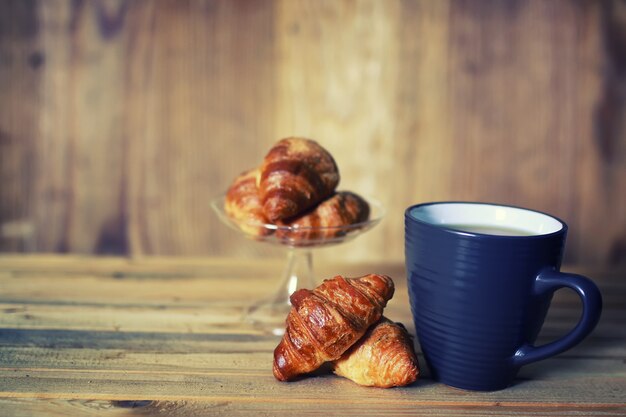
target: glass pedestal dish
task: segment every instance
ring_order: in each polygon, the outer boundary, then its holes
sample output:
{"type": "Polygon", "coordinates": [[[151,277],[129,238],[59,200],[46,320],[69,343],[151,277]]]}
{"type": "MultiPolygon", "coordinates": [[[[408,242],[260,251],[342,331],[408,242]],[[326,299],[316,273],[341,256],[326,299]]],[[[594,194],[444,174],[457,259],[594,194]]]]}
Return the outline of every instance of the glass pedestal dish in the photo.
{"type": "Polygon", "coordinates": [[[384,209],[381,203],[373,198],[365,197],[370,209],[370,215],[367,221],[350,225],[337,227],[302,227],[280,226],[272,224],[253,224],[242,225],[228,216],[224,210],[224,195],[211,200],[211,206],[221,221],[226,225],[239,233],[244,237],[266,244],[278,245],[286,249],[286,261],[278,287],[269,297],[260,299],[247,306],[244,310],[242,319],[265,332],[280,335],[284,333],[285,321],[291,307],[289,298],[292,293],[301,288],[314,289],[317,285],[313,271],[313,249],[337,245],[349,241],[366,232],[379,223],[384,215],[384,209]],[[253,234],[247,231],[256,229],[258,233],[253,234]]]}

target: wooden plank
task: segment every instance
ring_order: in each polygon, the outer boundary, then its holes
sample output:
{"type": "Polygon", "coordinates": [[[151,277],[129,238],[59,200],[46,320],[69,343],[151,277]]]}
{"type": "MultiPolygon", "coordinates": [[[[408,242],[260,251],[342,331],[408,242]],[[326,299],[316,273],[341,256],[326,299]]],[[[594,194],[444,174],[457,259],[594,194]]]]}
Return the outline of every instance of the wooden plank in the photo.
{"type": "MultiPolygon", "coordinates": [[[[93,348],[10,348],[3,346],[0,362],[0,369],[57,369],[61,372],[69,370],[92,370],[96,372],[109,372],[113,374],[120,372],[151,373],[156,375],[172,373],[181,374],[201,374],[214,373],[266,375],[271,372],[272,360],[272,353],[277,341],[272,340],[270,344],[250,343],[254,347],[237,351],[224,349],[225,343],[221,346],[216,343],[198,343],[191,348],[188,343],[178,347],[170,341],[170,345],[163,350],[140,350],[127,348],[107,348],[103,347],[93,348]]],[[[606,371],[615,361],[603,361],[607,363],[602,367],[606,371]]],[[[593,363],[604,363],[599,360],[593,363]]],[[[231,344],[236,340],[232,337],[231,344]]],[[[239,344],[245,340],[238,340],[239,344]]]]}
{"type": "Polygon", "coordinates": [[[531,207],[569,219],[574,212],[571,202],[574,185],[570,180],[574,170],[573,108],[568,105],[575,99],[575,45],[580,11],[573,2],[514,1],[506,3],[491,2],[455,2],[451,10],[450,23],[450,117],[455,137],[454,160],[464,162],[456,165],[456,180],[452,186],[455,198],[498,202],[531,207]]]}
{"type": "Polygon", "coordinates": [[[63,329],[2,329],[2,347],[18,349],[35,347],[45,349],[52,349],[48,352],[54,353],[54,349],[87,349],[95,352],[97,349],[110,350],[114,355],[118,351],[122,350],[128,353],[135,352],[140,352],[156,354],[182,353],[229,354],[261,353],[268,354],[272,352],[280,339],[275,336],[242,332],[236,333],[222,332],[204,333],[170,332],[94,331],[63,329]]]}
{"type": "Polygon", "coordinates": [[[200,254],[226,243],[224,247],[247,250],[235,235],[218,226],[218,220],[209,214],[208,200],[226,187],[228,181],[244,168],[232,165],[233,160],[256,162],[273,138],[267,133],[272,119],[271,99],[273,76],[271,61],[272,7],[244,1],[224,2],[209,1],[161,2],[156,5],[122,0],[109,2],[2,2],[0,15],[6,16],[0,52],[12,66],[1,66],[9,93],[2,96],[4,142],[11,146],[1,153],[7,159],[3,166],[3,209],[0,219],[6,234],[34,230],[34,244],[13,243],[5,249],[92,253],[162,252],[200,254]],[[11,28],[18,36],[26,31],[30,40],[27,45],[10,34],[11,28]],[[42,50],[32,50],[40,43],[42,50]],[[267,138],[263,145],[257,138],[267,138]]]}
{"type": "Polygon", "coordinates": [[[34,329],[59,328],[75,330],[82,330],[87,329],[113,331],[142,331],[203,333],[218,330],[233,332],[239,332],[245,329],[249,332],[255,332],[254,326],[243,326],[241,317],[244,311],[241,305],[230,306],[226,305],[219,308],[190,307],[178,309],[172,309],[156,306],[149,308],[142,307],[112,308],[104,306],[89,306],[85,305],[71,306],[58,305],[49,307],[32,305],[22,308],[13,304],[0,306],[4,312],[17,311],[0,320],[0,325],[5,328],[29,328],[34,329]],[[75,319],[69,318],[76,315],[75,319]]]}
{"type": "Polygon", "coordinates": [[[121,121],[124,109],[119,104],[124,96],[123,43],[119,41],[127,7],[123,2],[110,3],[105,7],[103,3],[53,1],[38,3],[36,9],[41,42],[46,53],[46,65],[42,73],[41,140],[37,148],[39,169],[34,175],[38,184],[32,205],[36,211],[38,249],[63,252],[126,253],[123,219],[120,214],[124,133],[121,121]]]}
{"type": "MultiPolygon", "coordinates": [[[[17,371],[28,380],[28,386],[37,385],[43,392],[31,396],[42,398],[80,398],[84,399],[103,398],[128,401],[139,398],[157,400],[180,398],[197,401],[211,399],[205,391],[196,396],[197,390],[186,388],[181,395],[168,389],[167,393],[152,394],[153,384],[163,380],[175,380],[174,386],[194,384],[193,378],[202,378],[202,386],[212,387],[218,382],[222,385],[233,383],[229,377],[236,379],[261,378],[264,385],[278,384],[272,389],[271,398],[282,398],[283,388],[297,395],[288,397],[306,410],[313,404],[306,398],[298,398],[298,394],[310,392],[333,400],[314,405],[331,408],[345,400],[346,412],[352,411],[355,404],[363,404],[363,398],[347,392],[345,397],[329,396],[319,393],[320,385],[326,387],[329,383],[337,390],[345,391],[345,380],[336,385],[338,378],[332,376],[311,378],[308,386],[302,387],[303,381],[297,383],[298,389],[292,390],[291,384],[279,384],[271,380],[270,370],[272,341],[261,337],[261,345],[250,344],[251,338],[244,345],[254,350],[236,353],[232,348],[234,340],[231,336],[223,336],[221,344],[203,335],[187,336],[173,335],[168,337],[118,333],[112,337],[99,337],[87,333],[83,339],[70,335],[65,343],[74,343],[74,348],[62,348],[63,343],[48,334],[40,339],[50,344],[48,348],[3,349],[0,376],[12,386],[17,371]],[[98,394],[77,391],[75,387],[68,393],[59,392],[59,388],[77,379],[98,386],[98,394]],[[103,379],[115,381],[114,385],[119,388],[141,382],[141,391],[108,392],[102,389],[103,379]],[[53,386],[42,387],[38,378],[53,386]],[[195,338],[196,348],[190,345],[195,338]],[[152,343],[145,344],[147,339],[152,339],[152,343]],[[127,343],[118,344],[121,339],[127,343]],[[7,370],[4,364],[11,364],[7,370]]],[[[613,407],[606,404],[598,404],[605,399],[591,394],[589,387],[600,384],[614,401],[623,401],[624,365],[623,358],[615,359],[580,360],[557,357],[523,369],[516,386],[508,390],[519,390],[519,386],[526,386],[527,392],[512,393],[510,397],[499,395],[493,401],[487,401],[481,393],[466,393],[459,399],[456,394],[464,392],[435,386],[426,379],[411,387],[400,400],[403,409],[413,406],[437,408],[463,404],[472,407],[497,405],[525,410],[529,404],[521,402],[520,398],[531,398],[538,401],[546,400],[537,397],[536,389],[550,392],[550,402],[534,404],[538,408],[555,406],[559,402],[559,409],[576,395],[576,402],[568,405],[581,410],[593,410],[585,407],[613,407]],[[529,387],[539,382],[556,381],[561,385],[565,379],[583,384],[576,390],[570,385],[554,393],[554,386],[529,387]],[[617,378],[617,387],[605,379],[609,376],[617,378]],[[577,391],[584,389],[590,395],[581,397],[577,391]],[[602,378],[602,382],[593,382],[593,378],[602,378]],[[583,404],[592,399],[592,404],[583,404]]],[[[245,403],[259,407],[262,403],[276,408],[276,402],[250,389],[259,385],[251,382],[244,391],[258,402],[251,403],[245,398],[218,398],[230,402],[236,411],[245,403]]],[[[349,389],[363,390],[362,394],[371,399],[370,408],[375,409],[377,401],[392,400],[398,407],[398,397],[380,392],[380,397],[368,390],[348,384],[349,389]]],[[[31,398],[29,391],[23,388],[14,393],[2,392],[1,397],[31,398]]],[[[241,348],[243,339],[236,344],[241,348]]]]}
{"type": "Polygon", "coordinates": [[[623,372],[610,375],[578,375],[558,378],[558,384],[553,380],[520,381],[508,389],[496,392],[469,392],[450,388],[428,380],[422,380],[411,386],[388,390],[377,390],[361,387],[350,381],[330,375],[311,377],[290,383],[278,382],[268,371],[265,375],[217,373],[180,374],[176,373],[147,374],[143,373],[75,370],[17,369],[0,370],[0,376],[4,382],[0,397],[34,397],[63,398],[69,396],[82,399],[97,398],[134,399],[139,398],[168,400],[191,399],[207,399],[231,401],[283,402],[294,403],[298,402],[339,404],[343,402],[367,404],[395,403],[455,405],[463,404],[489,406],[498,403],[506,405],[532,405],[548,407],[558,405],[571,406],[589,404],[602,404],[606,406],[624,406],[626,399],[624,395],[626,383],[623,372]],[[602,385],[603,390],[590,390],[588,386],[597,386],[602,385]]]}
{"type": "Polygon", "coordinates": [[[153,19],[138,31],[149,31],[149,36],[140,32],[136,35],[150,37],[134,44],[132,50],[137,59],[131,59],[129,71],[135,81],[128,98],[134,107],[129,108],[127,135],[134,139],[128,164],[128,176],[131,182],[128,198],[129,231],[134,254],[205,254],[211,251],[230,250],[240,254],[257,245],[247,245],[210,213],[209,200],[224,191],[237,173],[257,165],[271,139],[273,75],[272,46],[273,17],[271,4],[237,0],[229,2],[211,1],[176,1],[160,2],[154,6],[153,19]]]}
{"type": "Polygon", "coordinates": [[[42,49],[38,37],[38,20],[33,1],[5,1],[0,4],[0,251],[35,251],[35,230],[37,226],[33,213],[34,177],[31,173],[37,169],[36,158],[37,138],[40,133],[37,121],[41,110],[40,101],[41,72],[46,63],[46,51],[42,49]]]}
{"type": "MultiPolygon", "coordinates": [[[[127,275],[136,278],[147,277],[150,273],[157,274],[157,278],[188,276],[224,276],[226,270],[231,276],[245,278],[274,275],[286,265],[286,259],[262,259],[243,257],[164,257],[148,256],[127,258],[121,257],[58,255],[22,255],[0,254],[0,269],[3,273],[26,275],[32,272],[41,276],[51,273],[70,275],[85,274],[123,277],[127,275]]],[[[401,279],[405,274],[403,264],[394,261],[382,262],[347,262],[337,259],[333,262],[325,262],[313,267],[319,279],[331,277],[337,274],[344,274],[348,276],[357,276],[375,271],[388,274],[396,279],[401,279]]],[[[599,271],[602,275],[612,276],[620,271],[612,270],[599,271]]]]}
{"type": "MultiPolygon", "coordinates": [[[[31,254],[32,255],[0,254],[0,272],[5,276],[44,276],[48,274],[74,276],[87,275],[139,278],[149,278],[151,273],[156,275],[152,278],[171,278],[201,276],[228,276],[243,279],[272,276],[286,264],[283,259],[240,257],[175,257],[157,256],[121,257],[31,254]]],[[[319,279],[327,278],[339,274],[354,276],[375,272],[389,274],[397,283],[402,283],[406,277],[404,262],[390,260],[379,262],[374,260],[350,261],[335,259],[329,262],[321,262],[313,267],[319,279]]],[[[623,287],[623,278],[626,274],[626,268],[617,266],[587,265],[578,265],[566,264],[560,269],[565,272],[582,274],[590,277],[601,285],[609,285],[613,288],[623,287]]]]}
{"type": "MultiPolygon", "coordinates": [[[[278,0],[277,4],[276,43],[278,52],[275,136],[280,137],[294,134],[316,139],[334,155],[341,174],[340,188],[375,196],[388,205],[392,203],[387,185],[389,173],[396,169],[391,139],[394,135],[395,99],[397,92],[397,73],[400,64],[397,22],[400,11],[398,1],[380,2],[367,0],[354,2],[278,0]],[[376,163],[371,159],[376,154],[376,163]]],[[[400,242],[396,233],[393,239],[388,239],[389,226],[397,230],[399,214],[398,207],[390,206],[390,213],[396,213],[393,223],[385,222],[385,227],[377,227],[354,242],[331,250],[318,252],[321,259],[327,260],[339,254],[344,259],[362,259],[366,253],[398,253],[400,242]]]]}
{"type": "MultiPolygon", "coordinates": [[[[136,259],[29,256],[24,257],[0,256],[0,302],[18,302],[25,300],[75,303],[93,303],[105,300],[112,305],[142,302],[146,305],[196,305],[209,299],[227,301],[234,301],[259,297],[272,292],[279,284],[283,263],[273,260],[244,260],[209,258],[140,258],[136,259]],[[227,280],[228,284],[219,285],[219,291],[213,287],[219,280],[227,280]],[[29,280],[33,285],[24,286],[22,280],[29,280]],[[177,281],[173,287],[169,281],[177,281]],[[92,291],[95,285],[100,291],[92,291]]],[[[404,269],[399,263],[376,264],[372,263],[329,263],[320,265],[317,269],[317,277],[324,278],[340,274],[348,276],[357,276],[375,271],[393,276],[397,290],[391,305],[408,305],[404,269]]],[[[590,268],[573,268],[566,266],[564,270],[588,275],[596,281],[603,292],[605,308],[620,308],[626,295],[626,285],[622,279],[626,272],[617,268],[613,271],[590,268]]],[[[579,298],[572,292],[563,290],[556,293],[553,306],[561,307],[572,306],[574,312],[578,311],[579,298]]]]}
{"type": "MultiPolygon", "coordinates": [[[[87,372],[130,372],[152,374],[218,374],[266,375],[271,373],[272,353],[279,339],[240,333],[235,336],[227,334],[213,335],[191,338],[181,334],[178,345],[174,336],[161,333],[146,335],[131,332],[123,338],[115,338],[111,341],[102,341],[103,332],[85,332],[85,335],[95,335],[99,343],[86,341],[86,336],[79,336],[73,339],[77,332],[67,331],[63,336],[56,335],[47,340],[41,340],[44,334],[63,333],[58,331],[33,331],[33,335],[22,332],[22,339],[16,342],[19,332],[3,332],[3,336],[9,340],[1,342],[0,369],[45,370],[58,370],[63,373],[78,369],[87,372]],[[159,341],[165,346],[161,349],[157,348],[159,341]],[[42,346],[33,346],[38,341],[42,346]]],[[[623,345],[613,345],[613,353],[592,343],[574,353],[567,353],[523,368],[519,375],[519,380],[555,380],[596,375],[623,377],[626,370],[623,345]]],[[[421,378],[430,379],[430,373],[419,350],[418,357],[422,367],[421,378]]]]}
{"type": "MultiPolygon", "coordinates": [[[[198,332],[218,326],[235,325],[239,322],[244,307],[253,300],[263,296],[262,281],[233,280],[227,287],[218,278],[170,280],[147,284],[144,279],[132,280],[86,278],[76,285],[77,279],[46,278],[32,281],[33,286],[23,286],[20,280],[0,281],[0,310],[5,313],[0,319],[3,326],[37,328],[66,326],[75,329],[161,330],[176,331],[180,329],[198,332]]],[[[556,301],[550,309],[544,329],[545,337],[557,337],[574,326],[580,314],[577,297],[570,302],[563,303],[556,301]]],[[[616,309],[623,306],[624,291],[614,299],[613,305],[606,305],[597,335],[623,335],[624,311],[616,309]]],[[[412,321],[408,307],[408,295],[404,287],[399,286],[395,296],[389,303],[385,313],[389,318],[410,325],[412,321]]]]}
{"type": "Polygon", "coordinates": [[[393,105],[395,117],[393,130],[384,133],[394,138],[392,146],[384,146],[380,149],[392,153],[388,157],[392,162],[393,181],[379,177],[377,192],[387,194],[384,199],[390,203],[390,213],[396,212],[396,218],[390,218],[384,244],[393,246],[393,254],[404,254],[404,221],[401,215],[404,209],[410,205],[428,201],[453,200],[459,198],[452,187],[455,182],[464,180],[456,175],[459,163],[455,158],[454,149],[464,138],[456,137],[452,129],[451,114],[454,104],[450,101],[452,93],[449,80],[452,74],[450,49],[452,40],[450,16],[456,6],[454,1],[400,1],[396,25],[399,42],[397,59],[398,75],[393,105]]]}
{"type": "MultiPolygon", "coordinates": [[[[269,268],[264,271],[254,267],[247,277],[217,267],[215,271],[167,272],[148,270],[129,272],[116,271],[108,276],[89,273],[64,274],[60,272],[52,273],[22,273],[18,272],[4,273],[0,270],[0,302],[17,303],[30,301],[37,302],[51,302],[59,304],[104,303],[112,305],[119,304],[139,303],[147,306],[162,305],[193,305],[210,300],[224,302],[256,299],[270,294],[277,289],[280,279],[280,268],[269,268]],[[34,285],[24,286],[27,280],[34,285]],[[99,287],[100,291],[94,292],[93,287],[99,287]],[[127,291],[119,294],[120,289],[127,291]]],[[[601,281],[599,285],[604,297],[605,309],[620,308],[626,297],[626,286],[622,284],[605,284],[601,281]]],[[[559,290],[554,297],[553,307],[571,307],[577,313],[580,301],[578,296],[569,290],[559,290]]],[[[405,281],[396,275],[394,279],[396,284],[396,292],[390,304],[409,305],[405,281]]],[[[339,267],[336,271],[344,272],[348,269],[339,267]]]]}
{"type": "MultiPolygon", "coordinates": [[[[106,400],[65,398],[61,399],[0,398],[0,406],[6,414],[14,417],[47,416],[92,416],[96,415],[119,416],[140,413],[144,415],[160,415],[165,414],[175,417],[206,415],[219,416],[236,416],[251,415],[256,416],[331,415],[380,416],[381,410],[368,404],[347,403],[339,404],[327,404],[289,403],[285,404],[198,400],[165,401],[159,400],[106,400]]],[[[544,407],[522,406],[515,406],[496,404],[492,407],[431,405],[421,404],[394,404],[386,407],[384,412],[389,415],[470,416],[544,416],[548,414],[555,417],[576,416],[623,416],[626,412],[622,406],[566,406],[550,409],[544,407]]]]}
{"type": "Polygon", "coordinates": [[[626,70],[624,64],[626,53],[626,6],[620,1],[608,1],[601,3],[588,3],[582,10],[584,14],[579,27],[577,43],[577,66],[580,76],[577,85],[587,93],[581,95],[576,109],[579,136],[575,177],[578,183],[576,198],[577,211],[576,226],[573,230],[575,249],[581,262],[615,264],[623,262],[626,257],[626,202],[625,196],[626,182],[626,104],[622,96],[626,83],[626,70]],[[584,239],[600,229],[605,230],[603,239],[592,245],[586,244],[584,239]],[[602,28],[598,30],[597,22],[602,22],[602,28]]]}
{"type": "MultiPolygon", "coordinates": [[[[204,334],[209,333],[244,333],[259,334],[268,330],[262,327],[242,322],[243,304],[225,304],[206,307],[202,306],[181,307],[153,306],[149,307],[133,306],[108,307],[104,305],[51,305],[2,304],[0,310],[4,313],[0,325],[5,329],[53,329],[137,332],[156,332],[204,334]]],[[[386,315],[393,320],[403,322],[407,327],[412,327],[411,318],[405,310],[390,306],[386,311],[386,315]]],[[[550,332],[546,326],[546,335],[560,334],[564,333],[563,326],[550,332]]],[[[619,324],[612,327],[619,329],[619,324]]],[[[571,325],[564,328],[568,329],[571,325]]]]}
{"type": "MultiPolygon", "coordinates": [[[[241,322],[244,307],[248,303],[223,303],[207,301],[207,305],[201,304],[176,306],[172,305],[156,304],[145,306],[136,304],[108,305],[100,303],[90,304],[50,304],[0,303],[0,311],[5,312],[0,320],[0,325],[6,328],[27,328],[32,329],[63,328],[79,330],[128,331],[182,332],[201,333],[232,328],[230,332],[245,331],[258,333],[259,329],[241,322]]],[[[555,338],[563,335],[577,323],[580,312],[576,311],[562,314],[556,314],[549,316],[543,328],[542,337],[555,338]]],[[[625,333],[622,325],[626,314],[622,312],[606,312],[599,326],[594,333],[599,337],[624,337],[625,333]]],[[[412,319],[404,303],[393,302],[385,311],[386,316],[393,320],[402,322],[412,329],[412,319]]]]}
{"type": "MultiPolygon", "coordinates": [[[[269,335],[260,327],[240,322],[238,314],[227,320],[214,310],[209,314],[200,314],[197,309],[188,310],[158,311],[152,320],[150,314],[144,311],[139,314],[129,311],[124,314],[112,314],[105,309],[100,309],[100,314],[92,310],[84,313],[86,319],[73,319],[62,315],[50,313],[52,317],[47,319],[44,315],[29,317],[25,315],[13,318],[10,316],[21,315],[20,310],[16,308],[12,311],[4,308],[7,317],[2,323],[0,345],[17,347],[22,346],[47,346],[72,347],[72,337],[78,346],[97,348],[95,340],[112,348],[135,348],[131,341],[136,337],[138,348],[158,346],[162,342],[164,350],[171,342],[175,345],[177,336],[181,341],[190,341],[189,349],[198,341],[210,343],[214,339],[225,341],[230,336],[233,340],[260,341],[267,339],[269,344],[277,344],[277,339],[273,336],[269,335]]],[[[626,357],[626,348],[622,317],[609,324],[603,320],[593,334],[578,346],[562,355],[574,357],[626,357]]],[[[547,343],[562,336],[573,327],[575,320],[559,323],[548,319],[538,340],[539,344],[547,343]]],[[[400,311],[390,311],[385,313],[390,318],[404,323],[411,334],[415,334],[412,321],[408,314],[400,311]]],[[[71,311],[75,315],[81,315],[78,309],[71,311]]],[[[195,349],[207,349],[203,344],[195,349]]]]}

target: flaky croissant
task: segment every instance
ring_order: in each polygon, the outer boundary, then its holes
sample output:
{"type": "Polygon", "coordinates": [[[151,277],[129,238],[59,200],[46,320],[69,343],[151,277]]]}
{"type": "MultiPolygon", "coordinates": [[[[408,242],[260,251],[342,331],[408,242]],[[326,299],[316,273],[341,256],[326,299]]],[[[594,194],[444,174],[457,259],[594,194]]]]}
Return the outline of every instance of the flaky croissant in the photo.
{"type": "Polygon", "coordinates": [[[344,235],[348,232],[349,228],[343,227],[366,221],[369,217],[369,205],[363,198],[354,193],[342,191],[323,201],[312,210],[301,216],[285,221],[278,222],[278,225],[290,226],[289,230],[279,228],[276,232],[276,236],[282,239],[288,239],[294,242],[321,239],[330,239],[344,235]]]}
{"type": "Polygon", "coordinates": [[[358,341],[337,360],[332,363],[333,373],[349,379],[360,385],[385,388],[408,385],[416,381],[419,376],[419,364],[414,350],[413,343],[405,328],[383,317],[380,321],[372,326],[362,338],[358,341]]]}
{"type": "Polygon", "coordinates": [[[299,375],[311,372],[320,367],[324,362],[336,360],[365,333],[369,326],[379,320],[388,300],[393,296],[394,288],[393,281],[386,275],[369,274],[358,278],[345,278],[340,275],[326,281],[312,291],[304,289],[296,291],[290,298],[292,307],[286,321],[286,331],[281,341],[274,351],[273,373],[278,380],[285,381],[290,380],[299,375]]]}
{"type": "Polygon", "coordinates": [[[268,221],[263,212],[262,206],[258,194],[257,182],[258,170],[254,169],[242,173],[236,178],[226,193],[224,208],[227,215],[246,233],[256,236],[262,236],[271,233],[271,229],[263,227],[268,221]]]}
{"type": "Polygon", "coordinates": [[[272,147],[266,156],[261,166],[258,181],[259,192],[265,215],[271,222],[296,216],[325,199],[332,194],[339,181],[339,174],[337,166],[331,154],[316,142],[308,139],[292,137],[281,140],[272,147]]]}

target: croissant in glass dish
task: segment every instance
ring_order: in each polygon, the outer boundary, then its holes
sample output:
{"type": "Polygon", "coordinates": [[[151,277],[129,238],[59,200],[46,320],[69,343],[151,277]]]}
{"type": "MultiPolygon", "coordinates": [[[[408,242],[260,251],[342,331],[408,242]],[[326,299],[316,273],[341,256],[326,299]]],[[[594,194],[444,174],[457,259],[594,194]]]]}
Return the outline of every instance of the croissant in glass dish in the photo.
{"type": "Polygon", "coordinates": [[[337,360],[332,363],[333,372],[338,375],[349,379],[360,385],[387,388],[398,386],[404,386],[415,382],[419,376],[419,366],[412,340],[404,327],[383,317],[380,321],[372,326],[367,333],[337,360]]]}
{"type": "Polygon", "coordinates": [[[259,171],[258,182],[259,192],[265,215],[272,223],[298,215],[322,201],[331,195],[339,182],[339,174],[337,166],[331,154],[316,142],[309,139],[291,137],[280,140],[272,147],[264,159],[259,171]]]}
{"type": "Polygon", "coordinates": [[[279,229],[275,232],[277,237],[295,242],[301,241],[305,243],[311,240],[331,239],[345,235],[350,229],[345,227],[368,220],[370,211],[368,203],[360,196],[351,192],[341,191],[319,204],[312,210],[301,216],[285,221],[278,221],[278,226],[289,226],[289,229],[279,229]]]}
{"type": "Polygon", "coordinates": [[[258,174],[257,168],[244,172],[237,177],[227,191],[225,199],[224,208],[227,215],[246,233],[256,236],[262,236],[270,234],[273,230],[263,227],[268,221],[264,214],[260,199],[258,195],[258,188],[256,183],[258,174]]]}
{"type": "Polygon", "coordinates": [[[292,307],[286,321],[286,331],[281,341],[274,351],[273,374],[278,380],[285,381],[291,380],[300,375],[314,371],[325,362],[339,359],[344,352],[365,334],[366,330],[381,317],[388,300],[393,296],[394,288],[393,281],[386,275],[369,274],[358,278],[346,278],[339,276],[326,280],[314,290],[300,289],[290,296],[292,307]]]}

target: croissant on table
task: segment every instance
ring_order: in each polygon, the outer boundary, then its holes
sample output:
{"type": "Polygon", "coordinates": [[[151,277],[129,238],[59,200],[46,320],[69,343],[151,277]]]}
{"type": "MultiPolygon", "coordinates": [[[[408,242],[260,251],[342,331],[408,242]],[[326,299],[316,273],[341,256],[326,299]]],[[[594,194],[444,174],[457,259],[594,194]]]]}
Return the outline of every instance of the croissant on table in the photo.
{"type": "Polygon", "coordinates": [[[285,381],[291,380],[300,375],[314,371],[325,362],[339,359],[344,352],[365,334],[366,330],[382,316],[382,312],[388,300],[393,296],[394,288],[393,281],[386,275],[369,274],[358,278],[345,278],[340,275],[326,281],[313,290],[300,289],[290,296],[292,307],[286,321],[286,332],[274,352],[273,373],[278,380],[285,381]]]}
{"type": "Polygon", "coordinates": [[[385,388],[408,385],[416,381],[419,375],[419,367],[412,340],[404,327],[383,317],[367,331],[368,332],[337,360],[332,363],[333,371],[337,375],[345,377],[361,385],[385,388]]]}
{"type": "Polygon", "coordinates": [[[224,208],[227,215],[246,233],[256,236],[263,236],[271,233],[271,230],[262,226],[269,222],[264,214],[260,199],[258,195],[258,188],[256,183],[258,174],[257,168],[244,172],[237,177],[227,191],[225,199],[224,208]]]}
{"type": "Polygon", "coordinates": [[[279,228],[276,232],[276,236],[282,239],[288,239],[292,241],[307,241],[319,239],[332,239],[346,234],[348,229],[343,227],[367,221],[370,212],[368,203],[360,196],[352,192],[340,191],[321,203],[308,213],[290,220],[277,222],[279,226],[290,226],[289,230],[279,228]]]}
{"type": "Polygon", "coordinates": [[[331,154],[316,142],[309,139],[290,137],[281,140],[272,147],[264,159],[261,166],[257,184],[265,216],[272,222],[293,217],[301,213],[327,198],[333,193],[339,181],[339,174],[337,166],[331,154]]]}

